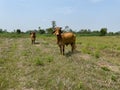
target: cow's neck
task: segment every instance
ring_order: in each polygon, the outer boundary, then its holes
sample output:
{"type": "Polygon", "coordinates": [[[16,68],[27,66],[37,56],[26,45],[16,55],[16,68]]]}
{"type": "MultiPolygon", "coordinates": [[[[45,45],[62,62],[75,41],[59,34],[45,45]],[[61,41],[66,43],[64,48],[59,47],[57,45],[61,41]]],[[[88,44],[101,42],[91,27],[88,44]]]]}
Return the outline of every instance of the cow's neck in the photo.
{"type": "Polygon", "coordinates": [[[57,35],[57,42],[60,42],[62,39],[61,33],[60,35],[57,35]]]}

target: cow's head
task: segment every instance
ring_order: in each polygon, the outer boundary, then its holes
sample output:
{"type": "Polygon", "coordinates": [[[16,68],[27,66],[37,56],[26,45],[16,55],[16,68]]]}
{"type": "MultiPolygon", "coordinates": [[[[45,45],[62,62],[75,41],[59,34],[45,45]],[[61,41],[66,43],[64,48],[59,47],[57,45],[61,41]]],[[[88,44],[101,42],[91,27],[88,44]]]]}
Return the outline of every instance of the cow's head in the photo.
{"type": "Polygon", "coordinates": [[[62,33],[61,29],[63,28],[60,27],[55,27],[53,33],[54,34],[58,36],[59,35],[62,33]]]}
{"type": "Polygon", "coordinates": [[[34,32],[30,32],[31,37],[32,36],[35,36],[37,34],[34,32]]]}

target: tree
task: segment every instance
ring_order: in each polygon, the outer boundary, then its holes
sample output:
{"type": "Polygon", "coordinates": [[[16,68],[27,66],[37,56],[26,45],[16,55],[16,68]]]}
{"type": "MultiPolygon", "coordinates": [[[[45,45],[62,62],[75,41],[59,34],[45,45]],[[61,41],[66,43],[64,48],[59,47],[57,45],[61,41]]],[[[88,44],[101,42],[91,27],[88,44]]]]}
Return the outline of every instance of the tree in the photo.
{"type": "Polygon", "coordinates": [[[47,28],[49,29],[46,29],[47,34],[52,34],[53,30],[52,28],[47,28]]]}
{"type": "Polygon", "coordinates": [[[69,31],[70,30],[69,26],[65,26],[65,31],[69,31]]]}
{"type": "Polygon", "coordinates": [[[7,29],[3,29],[5,30],[2,32],[7,33],[7,29]]]}
{"type": "Polygon", "coordinates": [[[40,34],[45,34],[45,31],[42,29],[38,31],[40,34]]]}
{"type": "Polygon", "coordinates": [[[22,30],[18,29],[15,31],[19,34],[22,32],[20,31],[22,30]]]}
{"type": "Polygon", "coordinates": [[[120,31],[116,32],[115,31],[115,35],[120,35],[120,31]]]}
{"type": "Polygon", "coordinates": [[[114,35],[114,32],[109,32],[108,35],[114,35]]]}
{"type": "Polygon", "coordinates": [[[42,27],[38,27],[38,33],[43,34],[45,34],[45,30],[43,29],[40,28],[42,27]]]}
{"type": "Polygon", "coordinates": [[[41,27],[38,27],[38,31],[41,30],[41,27]]]}
{"type": "Polygon", "coordinates": [[[91,30],[90,29],[81,29],[81,30],[77,32],[83,34],[87,34],[91,33],[91,30]]]}
{"type": "Polygon", "coordinates": [[[52,29],[54,29],[56,25],[56,21],[52,21],[52,29]]]}
{"type": "Polygon", "coordinates": [[[101,36],[105,36],[107,33],[107,28],[101,28],[100,33],[101,36]]]}
{"type": "Polygon", "coordinates": [[[4,32],[2,31],[4,30],[0,29],[0,33],[4,32]]]}

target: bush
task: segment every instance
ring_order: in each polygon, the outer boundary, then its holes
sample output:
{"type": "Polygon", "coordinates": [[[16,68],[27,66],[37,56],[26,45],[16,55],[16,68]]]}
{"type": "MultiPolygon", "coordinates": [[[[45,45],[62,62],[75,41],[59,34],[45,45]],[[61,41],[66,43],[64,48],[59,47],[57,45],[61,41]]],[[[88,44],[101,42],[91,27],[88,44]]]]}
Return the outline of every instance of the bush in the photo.
{"type": "Polygon", "coordinates": [[[102,28],[100,31],[101,34],[99,35],[104,36],[107,34],[107,28],[102,28]]]}

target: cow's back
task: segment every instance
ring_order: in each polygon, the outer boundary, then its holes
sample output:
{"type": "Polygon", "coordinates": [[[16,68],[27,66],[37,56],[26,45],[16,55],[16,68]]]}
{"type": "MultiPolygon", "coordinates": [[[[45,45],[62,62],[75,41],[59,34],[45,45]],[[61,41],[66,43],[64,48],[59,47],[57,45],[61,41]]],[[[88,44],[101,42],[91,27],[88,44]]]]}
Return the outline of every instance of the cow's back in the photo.
{"type": "Polygon", "coordinates": [[[62,36],[63,42],[67,44],[75,43],[75,41],[76,37],[74,33],[70,32],[65,32],[67,33],[63,33],[62,36]]]}

